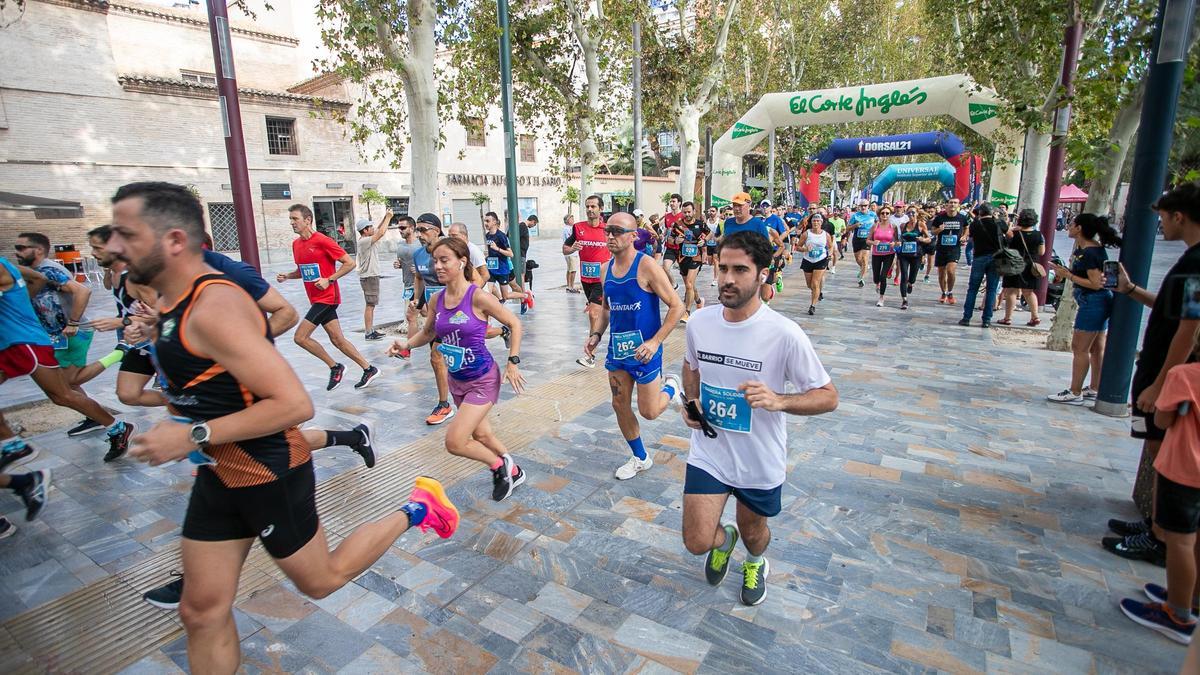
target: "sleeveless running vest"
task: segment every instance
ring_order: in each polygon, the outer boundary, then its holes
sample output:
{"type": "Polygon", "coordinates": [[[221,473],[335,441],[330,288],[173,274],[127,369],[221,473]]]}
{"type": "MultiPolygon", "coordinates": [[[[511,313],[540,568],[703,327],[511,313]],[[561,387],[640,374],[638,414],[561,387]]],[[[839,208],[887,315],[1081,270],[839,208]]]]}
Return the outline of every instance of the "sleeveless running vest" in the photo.
{"type": "Polygon", "coordinates": [[[15,344],[26,344],[46,346],[51,345],[51,341],[44,329],[34,309],[25,283],[18,268],[6,259],[0,257],[0,264],[14,278],[14,286],[9,290],[0,292],[0,350],[5,349],[15,344]]]}
{"type": "MultiPolygon", "coordinates": [[[[189,293],[160,314],[158,325],[159,336],[155,343],[155,364],[165,384],[164,392],[171,414],[197,421],[207,421],[244,410],[258,399],[219,364],[208,358],[199,356],[189,350],[186,343],[186,323],[190,308],[203,291],[211,285],[227,285],[242,290],[224,274],[205,274],[196,278],[189,293]]],[[[309,461],[312,452],[298,429],[293,427],[263,437],[209,446],[207,452],[218,462],[211,468],[225,487],[235,488],[266,484],[275,481],[291,470],[309,461]]],[[[270,339],[269,330],[264,316],[262,332],[270,339]]]]}
{"type": "Polygon", "coordinates": [[[642,289],[637,280],[637,269],[645,255],[639,251],[625,276],[616,277],[613,272],[614,261],[610,261],[606,269],[604,283],[604,295],[609,305],[610,325],[609,358],[615,361],[631,360],[640,364],[634,357],[634,352],[645,340],[653,337],[662,327],[659,309],[659,297],[655,293],[642,289]]]}
{"type": "Polygon", "coordinates": [[[487,322],[475,315],[472,304],[474,294],[479,288],[469,283],[465,295],[456,307],[450,308],[445,307],[445,291],[438,298],[435,317],[435,332],[440,342],[436,349],[444,355],[450,375],[461,381],[473,380],[486,374],[495,362],[485,344],[487,327],[487,322]]]}
{"type": "Polygon", "coordinates": [[[827,234],[824,230],[814,231],[810,229],[805,231],[805,239],[803,243],[808,249],[804,255],[804,259],[815,264],[825,259],[829,256],[827,234]]]}

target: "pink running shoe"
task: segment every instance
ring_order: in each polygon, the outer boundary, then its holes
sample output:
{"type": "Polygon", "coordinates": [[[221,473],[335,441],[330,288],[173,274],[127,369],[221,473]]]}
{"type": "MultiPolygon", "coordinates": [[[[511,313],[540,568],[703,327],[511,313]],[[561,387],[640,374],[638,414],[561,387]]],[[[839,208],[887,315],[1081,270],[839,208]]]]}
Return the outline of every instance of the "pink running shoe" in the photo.
{"type": "Polygon", "coordinates": [[[423,531],[427,531],[431,528],[442,538],[448,538],[453,535],[459,525],[459,514],[455,506],[450,502],[440,482],[430,477],[421,476],[416,479],[414,489],[410,497],[411,501],[423,504],[427,510],[427,515],[418,527],[423,531]]]}

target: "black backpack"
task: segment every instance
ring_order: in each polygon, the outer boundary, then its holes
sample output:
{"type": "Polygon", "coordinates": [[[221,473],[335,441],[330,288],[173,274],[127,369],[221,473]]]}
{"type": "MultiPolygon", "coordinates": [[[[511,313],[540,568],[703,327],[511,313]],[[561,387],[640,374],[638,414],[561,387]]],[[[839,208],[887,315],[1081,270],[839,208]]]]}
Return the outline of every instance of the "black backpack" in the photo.
{"type": "Polygon", "coordinates": [[[991,261],[992,268],[1001,276],[1013,276],[1021,274],[1025,270],[1026,264],[1025,257],[1015,250],[1009,247],[998,223],[996,223],[996,234],[1000,248],[991,261]]]}

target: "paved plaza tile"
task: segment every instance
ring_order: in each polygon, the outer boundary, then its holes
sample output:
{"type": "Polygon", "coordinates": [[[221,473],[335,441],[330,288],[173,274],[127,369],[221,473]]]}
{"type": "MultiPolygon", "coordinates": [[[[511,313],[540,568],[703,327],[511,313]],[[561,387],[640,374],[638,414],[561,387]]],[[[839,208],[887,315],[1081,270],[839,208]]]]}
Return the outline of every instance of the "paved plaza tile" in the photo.
{"type": "MultiPolygon", "coordinates": [[[[809,302],[799,270],[791,270],[774,307],[804,327],[840,393],[840,408],[830,415],[789,420],[789,470],[780,517],[773,519],[767,601],[754,608],[739,604],[741,547],[733,554],[734,570],[719,588],[705,585],[701,558],[686,553],[679,535],[687,432],[674,412],[641,426],[654,468],[625,483],[611,476],[628,454],[606,399],[576,414],[534,421],[550,430],[513,451],[530,478],[504,503],[490,501],[490,477],[481,469],[447,487],[463,515],[459,534],[449,540],[409,531],[374,566],[328,599],[308,600],[280,576],[266,576],[235,606],[245,672],[492,672],[1115,673],[1177,672],[1184,649],[1131,623],[1115,607],[1119,597],[1140,595],[1141,583],[1165,580],[1160,568],[1114,557],[1098,546],[1106,518],[1135,516],[1129,495],[1140,445],[1128,437],[1128,421],[1043,401],[1066,381],[1071,356],[1009,345],[982,328],[955,326],[962,308],[936,305],[936,284],[918,284],[913,310],[900,312],[894,286],[883,310],[843,261],[815,318],[803,313],[809,302]]],[[[69,440],[60,429],[32,438],[43,454],[31,465],[53,467],[56,484],[43,517],[0,545],[0,671],[54,670],[48,654],[28,652],[29,620],[53,603],[125,577],[174,552],[192,478],[187,466],[148,467],[126,460],[103,465],[100,435],[69,440]]],[[[313,426],[374,425],[377,453],[384,458],[431,433],[423,421],[435,400],[425,349],[406,362],[383,358],[386,345],[349,333],[385,375],[365,390],[324,391],[325,369],[284,337],[278,346],[300,374],[319,409],[313,426]]],[[[562,262],[552,241],[534,245],[539,262],[536,309],[526,316],[522,367],[532,387],[568,375],[586,335],[582,296],[562,292],[562,262]]],[[[171,620],[154,628],[155,642],[131,643],[119,664],[128,674],[187,671],[181,625],[171,620]]],[[[316,453],[317,479],[326,482],[360,467],[359,457],[342,447],[316,453]]],[[[351,278],[342,315],[346,328],[357,329],[361,299],[351,278]]],[[[382,318],[397,318],[398,277],[384,279],[382,318]]],[[[110,372],[87,389],[118,411],[110,372]]],[[[169,579],[163,575],[114,585],[126,597],[169,579]]],[[[1160,242],[1155,269],[1160,274],[1180,248],[1160,242]]],[[[162,413],[129,410],[127,419],[143,426],[162,413]]],[[[285,296],[304,308],[299,284],[283,285],[285,296]]],[[[5,492],[0,511],[14,517],[20,504],[5,492]]],[[[702,295],[715,298],[708,268],[700,272],[702,295]]],[[[5,393],[33,398],[19,381],[5,385],[5,393]]],[[[98,336],[93,355],[111,344],[111,336],[98,336]]],[[[107,299],[97,298],[93,313],[108,314],[107,299]]],[[[515,399],[507,390],[499,410],[515,399]]],[[[602,372],[592,384],[605,391],[602,372]]]]}

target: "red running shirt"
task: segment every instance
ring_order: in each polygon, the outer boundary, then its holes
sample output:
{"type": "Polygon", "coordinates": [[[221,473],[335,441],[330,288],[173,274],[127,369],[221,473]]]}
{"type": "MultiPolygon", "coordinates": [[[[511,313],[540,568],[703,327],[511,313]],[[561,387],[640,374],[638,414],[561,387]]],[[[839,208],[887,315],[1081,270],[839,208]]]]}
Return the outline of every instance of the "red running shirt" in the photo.
{"type": "Polygon", "coordinates": [[[564,243],[569,246],[577,242],[581,244],[579,252],[581,266],[580,277],[582,281],[590,283],[600,283],[602,277],[601,266],[610,260],[611,254],[607,247],[605,228],[606,223],[602,220],[595,228],[586,221],[575,222],[572,233],[564,243]]]}
{"type": "Polygon", "coordinates": [[[292,244],[294,260],[301,275],[306,293],[311,303],[335,305],[340,305],[340,292],[337,280],[333,281],[323,291],[314,284],[317,278],[329,278],[337,269],[336,262],[346,255],[345,250],[329,237],[317,231],[309,239],[296,238],[292,244]]]}

